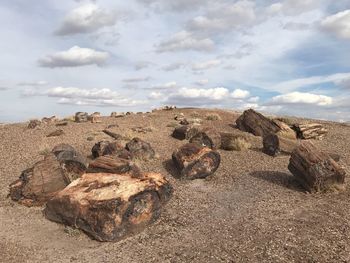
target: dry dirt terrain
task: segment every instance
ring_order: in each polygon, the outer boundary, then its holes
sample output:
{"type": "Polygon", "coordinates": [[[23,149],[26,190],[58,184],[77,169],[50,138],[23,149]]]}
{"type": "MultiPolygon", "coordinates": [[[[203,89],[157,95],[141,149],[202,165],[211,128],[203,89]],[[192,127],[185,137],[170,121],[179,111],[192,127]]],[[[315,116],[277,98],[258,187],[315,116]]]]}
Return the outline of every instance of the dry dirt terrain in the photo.
{"type": "MultiPolygon", "coordinates": [[[[308,194],[298,184],[288,169],[289,156],[271,157],[261,152],[261,138],[250,136],[254,146],[250,150],[240,152],[219,150],[222,159],[220,167],[215,174],[203,180],[186,181],[177,179],[173,176],[174,169],[170,161],[172,152],[186,142],[171,138],[173,128],[166,126],[173,121],[175,113],[183,112],[188,117],[195,111],[204,119],[208,110],[190,109],[179,109],[171,111],[161,111],[145,114],[135,114],[120,118],[102,117],[102,123],[71,123],[61,128],[66,133],[58,137],[45,137],[51,132],[56,130],[55,124],[46,124],[34,129],[27,129],[27,123],[0,125],[0,262],[202,262],[350,262],[350,188],[346,179],[347,190],[340,193],[308,194]],[[141,233],[116,243],[102,243],[91,239],[83,233],[45,219],[42,213],[42,207],[28,208],[18,204],[7,198],[9,184],[20,176],[21,172],[43,158],[43,154],[59,143],[69,143],[86,156],[90,156],[92,146],[101,139],[112,139],[100,131],[112,124],[118,124],[120,128],[113,128],[119,133],[130,137],[137,136],[151,143],[159,156],[157,159],[139,164],[143,170],[162,173],[169,179],[174,188],[173,197],[165,207],[159,220],[141,233]],[[136,126],[151,127],[152,131],[145,134],[130,131],[136,126]]],[[[330,131],[324,140],[315,142],[320,148],[341,154],[341,164],[350,168],[350,126],[337,123],[324,123],[330,131]]],[[[232,125],[239,114],[217,110],[223,120],[205,121],[204,125],[215,126],[218,130],[230,132],[236,130],[232,125]]]]}

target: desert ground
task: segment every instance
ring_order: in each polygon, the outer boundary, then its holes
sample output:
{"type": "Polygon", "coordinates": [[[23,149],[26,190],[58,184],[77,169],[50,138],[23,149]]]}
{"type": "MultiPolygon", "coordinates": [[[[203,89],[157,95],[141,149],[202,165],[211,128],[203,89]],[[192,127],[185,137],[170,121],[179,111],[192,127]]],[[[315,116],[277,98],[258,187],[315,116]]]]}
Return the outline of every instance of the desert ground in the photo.
{"type": "MultiPolygon", "coordinates": [[[[216,173],[205,179],[189,180],[177,180],[170,156],[174,150],[186,142],[171,138],[172,128],[170,124],[174,122],[174,115],[181,112],[190,117],[195,111],[204,121],[203,125],[214,126],[220,131],[227,132],[238,131],[233,125],[240,113],[220,110],[190,109],[175,109],[177,110],[128,115],[122,118],[103,117],[101,123],[77,123],[71,122],[66,126],[59,128],[64,130],[64,134],[58,137],[45,137],[57,128],[54,123],[42,125],[34,129],[27,129],[28,123],[0,125],[0,262],[223,262],[350,262],[350,188],[346,179],[346,191],[317,194],[309,194],[302,188],[287,169],[290,156],[271,157],[261,151],[262,146],[261,137],[250,136],[253,147],[246,151],[229,151],[219,150],[221,157],[221,164],[216,173]],[[43,216],[42,207],[29,208],[14,202],[8,197],[8,185],[19,177],[22,171],[43,158],[43,154],[59,143],[69,143],[86,156],[90,156],[92,145],[103,139],[113,140],[101,131],[111,124],[118,124],[117,132],[130,137],[139,137],[151,143],[159,156],[155,160],[138,163],[142,170],[163,173],[171,183],[174,189],[173,197],[165,206],[158,221],[140,233],[115,243],[94,241],[82,232],[50,221],[43,216]],[[208,112],[218,113],[223,120],[204,120],[208,112]],[[132,132],[131,127],[150,127],[152,131],[145,133],[132,132]]],[[[319,148],[342,155],[340,164],[350,168],[350,125],[330,122],[322,122],[330,131],[322,141],[313,141],[319,148]]]]}

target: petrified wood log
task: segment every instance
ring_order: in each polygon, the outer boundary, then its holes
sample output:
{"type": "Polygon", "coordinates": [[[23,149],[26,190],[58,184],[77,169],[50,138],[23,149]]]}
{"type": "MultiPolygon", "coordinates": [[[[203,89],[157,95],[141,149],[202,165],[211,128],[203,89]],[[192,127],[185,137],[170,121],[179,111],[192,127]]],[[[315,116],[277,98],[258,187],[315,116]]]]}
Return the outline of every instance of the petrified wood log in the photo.
{"type": "Polygon", "coordinates": [[[88,121],[88,117],[89,117],[88,113],[84,112],[77,112],[75,115],[75,122],[81,123],[82,122],[86,122],[88,121]]]}
{"type": "Polygon", "coordinates": [[[104,132],[104,133],[108,135],[117,140],[122,140],[124,137],[121,135],[113,132],[109,130],[106,129],[102,131],[104,132]]]}
{"type": "Polygon", "coordinates": [[[180,176],[186,179],[193,179],[204,178],[214,173],[218,168],[220,164],[221,159],[219,153],[207,147],[201,147],[195,144],[189,143],[184,145],[175,151],[172,155],[172,159],[175,165],[180,172],[180,176]]]}
{"type": "Polygon", "coordinates": [[[291,156],[288,168],[291,172],[302,185],[305,189],[311,192],[317,192],[326,190],[334,188],[339,188],[340,185],[344,184],[345,176],[346,172],[342,167],[327,154],[319,150],[315,145],[308,141],[303,141],[293,152],[291,156]]]}
{"type": "Polygon", "coordinates": [[[292,128],[296,131],[297,137],[301,139],[321,139],[327,134],[328,130],[321,124],[316,123],[312,123],[310,124],[294,124],[292,128]]]}
{"type": "Polygon", "coordinates": [[[173,137],[180,140],[190,139],[191,138],[200,131],[200,128],[197,126],[188,125],[184,125],[175,128],[172,134],[172,138],[173,137]]]}
{"type": "Polygon", "coordinates": [[[131,159],[132,157],[131,153],[127,150],[121,145],[117,142],[101,141],[100,141],[93,146],[92,151],[92,155],[95,159],[96,158],[100,156],[111,155],[121,158],[126,159],[131,159]]]}
{"type": "Polygon", "coordinates": [[[76,179],[86,172],[87,168],[87,163],[85,157],[75,151],[74,148],[66,144],[61,144],[54,147],[51,154],[47,155],[43,160],[36,163],[30,168],[23,171],[19,179],[10,184],[10,196],[13,200],[28,206],[41,205],[65,187],[71,182],[76,179]]]}
{"type": "Polygon", "coordinates": [[[133,159],[134,158],[144,160],[149,160],[154,158],[155,156],[155,152],[154,150],[149,143],[146,142],[139,138],[133,138],[131,141],[126,144],[126,148],[131,154],[133,159]]]}
{"type": "Polygon", "coordinates": [[[257,136],[266,136],[270,134],[274,134],[279,132],[283,134],[284,137],[295,138],[295,132],[286,124],[282,122],[276,120],[272,120],[257,112],[251,109],[244,111],[242,115],[236,120],[236,122],[238,129],[251,133],[257,136]]]}
{"type": "Polygon", "coordinates": [[[98,112],[94,112],[94,113],[88,116],[88,120],[92,122],[90,123],[100,123],[101,121],[101,114],[98,112]]]}
{"type": "Polygon", "coordinates": [[[212,128],[204,128],[193,136],[190,140],[189,142],[192,143],[196,144],[203,147],[208,147],[212,149],[219,149],[221,146],[221,136],[219,132],[212,128]]]}
{"type": "Polygon", "coordinates": [[[106,155],[108,156],[101,156],[90,162],[88,170],[88,173],[99,173],[103,172],[110,173],[114,173],[118,174],[129,173],[137,177],[140,175],[140,171],[138,167],[135,165],[129,160],[128,160],[114,156],[110,156],[106,155]]]}
{"type": "Polygon", "coordinates": [[[263,151],[267,154],[271,156],[276,156],[280,154],[280,153],[291,154],[294,150],[300,143],[300,141],[296,139],[292,139],[286,138],[278,134],[269,134],[269,135],[263,137],[263,151]]]}
{"type": "Polygon", "coordinates": [[[36,163],[33,167],[23,171],[19,179],[14,182],[10,184],[10,196],[12,200],[17,201],[22,204],[28,206],[41,205],[51,198],[59,191],[65,188],[69,183],[66,179],[63,169],[61,167],[60,163],[54,155],[50,154],[43,160],[36,163]]]}
{"type": "Polygon", "coordinates": [[[50,220],[72,226],[81,229],[94,238],[99,241],[117,241],[130,235],[141,231],[147,226],[156,220],[160,215],[162,206],[169,200],[172,192],[172,188],[169,183],[162,175],[153,173],[144,174],[141,178],[136,178],[132,176],[116,174],[101,173],[97,174],[85,174],[79,179],[73,182],[48,202],[44,211],[45,216],[50,220]]]}

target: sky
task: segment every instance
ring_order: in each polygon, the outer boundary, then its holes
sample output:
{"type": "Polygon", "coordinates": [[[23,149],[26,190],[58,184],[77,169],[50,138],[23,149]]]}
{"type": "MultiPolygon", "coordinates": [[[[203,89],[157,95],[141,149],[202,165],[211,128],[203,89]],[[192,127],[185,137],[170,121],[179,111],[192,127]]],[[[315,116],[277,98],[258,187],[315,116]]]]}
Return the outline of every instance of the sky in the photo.
{"type": "Polygon", "coordinates": [[[175,105],[179,107],[201,107],[240,110],[251,108],[270,114],[297,116],[346,122],[350,120],[350,0],[261,0],[257,1],[241,0],[95,0],[52,0],[38,1],[16,0],[2,0],[0,7],[0,53],[0,122],[14,122],[54,115],[61,117],[72,115],[77,111],[100,112],[107,115],[114,111],[147,111],[163,105],[175,105]]]}

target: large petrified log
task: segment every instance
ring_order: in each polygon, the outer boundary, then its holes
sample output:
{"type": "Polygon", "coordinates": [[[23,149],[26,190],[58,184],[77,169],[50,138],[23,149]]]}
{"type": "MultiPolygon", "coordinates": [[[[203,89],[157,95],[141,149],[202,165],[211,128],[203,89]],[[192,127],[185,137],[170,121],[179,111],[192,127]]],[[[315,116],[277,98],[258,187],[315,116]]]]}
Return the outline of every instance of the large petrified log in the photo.
{"type": "Polygon", "coordinates": [[[315,145],[308,141],[303,141],[293,152],[291,156],[288,168],[291,172],[302,185],[305,189],[311,192],[316,192],[323,191],[334,188],[338,188],[344,183],[346,171],[335,161],[327,154],[319,150],[315,145]]]}
{"type": "Polygon", "coordinates": [[[253,134],[257,136],[266,136],[272,133],[272,134],[281,133],[285,137],[292,138],[296,138],[295,132],[286,124],[280,121],[270,119],[266,117],[260,113],[253,110],[254,109],[250,109],[243,112],[243,113],[236,121],[237,126],[240,130],[248,132],[253,134]]]}
{"type": "Polygon", "coordinates": [[[292,127],[296,132],[298,138],[303,139],[321,139],[326,135],[328,131],[324,126],[324,125],[316,123],[312,123],[308,124],[294,124],[292,127]]]}
{"type": "Polygon", "coordinates": [[[190,140],[189,142],[192,143],[199,145],[199,146],[208,147],[212,149],[219,149],[221,146],[221,136],[219,132],[212,128],[205,128],[195,134],[190,140]]]}
{"type": "Polygon", "coordinates": [[[180,140],[190,139],[191,138],[200,131],[200,127],[196,125],[181,125],[183,126],[176,127],[173,132],[172,134],[172,138],[173,137],[180,140]]]}
{"type": "Polygon", "coordinates": [[[180,176],[186,179],[193,179],[204,178],[214,173],[218,168],[220,164],[221,159],[219,153],[207,147],[201,147],[195,144],[189,143],[184,145],[175,151],[172,155],[172,159],[175,165],[180,172],[180,176]]]}
{"type": "Polygon", "coordinates": [[[172,192],[172,188],[168,181],[160,174],[152,173],[143,174],[141,178],[136,178],[130,175],[111,174],[107,173],[91,174],[87,173],[61,191],[47,203],[44,213],[47,218],[53,221],[65,224],[81,229],[94,238],[99,241],[117,241],[132,234],[142,231],[147,226],[156,220],[160,215],[162,206],[169,200],[172,192]]]}
{"type": "Polygon", "coordinates": [[[92,154],[93,158],[96,158],[100,156],[111,155],[121,158],[126,159],[131,159],[132,157],[131,153],[127,150],[121,145],[117,142],[101,141],[100,141],[93,146],[92,150],[92,154]]]}
{"type": "Polygon", "coordinates": [[[41,205],[54,196],[59,191],[66,187],[71,182],[82,175],[86,171],[87,167],[85,158],[83,157],[75,151],[61,151],[64,147],[69,148],[61,145],[54,148],[52,153],[46,156],[45,159],[36,163],[30,168],[23,171],[19,179],[9,185],[11,199],[27,206],[41,205]]]}
{"type": "Polygon", "coordinates": [[[89,167],[87,172],[90,173],[99,173],[103,172],[120,174],[125,173],[129,173],[137,177],[139,177],[140,173],[140,171],[138,167],[129,160],[124,159],[116,156],[111,156],[105,155],[107,156],[101,156],[90,162],[89,167]]]}
{"type": "Polygon", "coordinates": [[[133,159],[134,158],[144,160],[149,160],[154,158],[155,156],[155,152],[150,143],[148,143],[139,138],[133,138],[131,141],[126,144],[126,148],[131,154],[133,159]]]}

